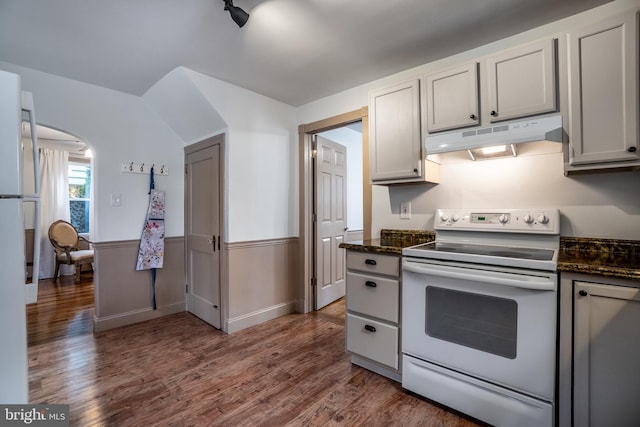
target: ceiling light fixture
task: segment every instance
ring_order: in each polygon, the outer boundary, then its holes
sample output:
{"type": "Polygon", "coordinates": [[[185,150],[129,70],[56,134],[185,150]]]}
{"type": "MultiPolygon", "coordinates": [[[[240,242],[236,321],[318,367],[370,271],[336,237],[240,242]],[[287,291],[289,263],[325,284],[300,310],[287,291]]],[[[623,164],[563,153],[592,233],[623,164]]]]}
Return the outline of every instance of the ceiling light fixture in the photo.
{"type": "Polygon", "coordinates": [[[239,27],[243,27],[249,19],[249,14],[239,7],[233,6],[233,0],[224,0],[225,5],[224,10],[228,10],[233,20],[239,27]]]}

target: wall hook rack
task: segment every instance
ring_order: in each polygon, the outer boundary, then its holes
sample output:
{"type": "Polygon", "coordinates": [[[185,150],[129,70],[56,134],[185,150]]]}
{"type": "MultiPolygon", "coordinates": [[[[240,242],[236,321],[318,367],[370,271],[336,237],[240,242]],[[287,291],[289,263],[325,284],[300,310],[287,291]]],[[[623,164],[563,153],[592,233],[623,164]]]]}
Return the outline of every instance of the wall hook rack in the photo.
{"type": "Polygon", "coordinates": [[[146,174],[150,173],[151,168],[154,167],[154,175],[162,175],[164,176],[169,175],[169,168],[163,164],[159,167],[154,163],[149,164],[145,162],[130,162],[126,163],[121,163],[120,168],[121,172],[126,173],[142,174],[146,174]]]}

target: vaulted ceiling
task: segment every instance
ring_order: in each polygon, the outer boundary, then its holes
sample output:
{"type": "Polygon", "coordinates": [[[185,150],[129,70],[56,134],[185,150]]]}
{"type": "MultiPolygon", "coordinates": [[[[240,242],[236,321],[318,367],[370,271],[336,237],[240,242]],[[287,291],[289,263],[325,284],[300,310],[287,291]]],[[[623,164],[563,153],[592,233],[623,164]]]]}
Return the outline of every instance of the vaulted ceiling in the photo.
{"type": "Polygon", "coordinates": [[[156,82],[175,67],[182,66],[293,105],[297,106],[379,78],[494,41],[594,7],[611,0],[235,0],[235,5],[250,13],[249,22],[240,29],[223,9],[224,2],[219,0],[0,0],[0,60],[57,75],[141,96],[156,82]]]}

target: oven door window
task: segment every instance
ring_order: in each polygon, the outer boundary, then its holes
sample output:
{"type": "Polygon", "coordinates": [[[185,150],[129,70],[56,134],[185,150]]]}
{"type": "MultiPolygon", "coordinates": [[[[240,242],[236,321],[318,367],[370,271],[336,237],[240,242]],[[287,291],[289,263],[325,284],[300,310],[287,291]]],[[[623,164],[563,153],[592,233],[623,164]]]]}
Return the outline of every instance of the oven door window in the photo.
{"type": "Polygon", "coordinates": [[[517,305],[516,301],[509,299],[429,286],[426,290],[426,313],[425,332],[429,336],[489,353],[512,359],[516,359],[517,343],[517,305]]]}

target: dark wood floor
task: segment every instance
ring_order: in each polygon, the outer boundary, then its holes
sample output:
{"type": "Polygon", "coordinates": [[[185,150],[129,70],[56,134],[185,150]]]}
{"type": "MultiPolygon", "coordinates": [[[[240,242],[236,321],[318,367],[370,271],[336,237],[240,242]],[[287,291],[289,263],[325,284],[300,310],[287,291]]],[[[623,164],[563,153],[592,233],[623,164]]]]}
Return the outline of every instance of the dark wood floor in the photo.
{"type": "Polygon", "coordinates": [[[338,302],[317,313],[288,315],[233,334],[224,334],[186,312],[100,333],[91,333],[93,285],[90,281],[76,285],[72,280],[57,284],[42,282],[39,303],[28,308],[30,389],[31,403],[70,403],[71,425],[78,426],[372,426],[472,426],[476,424],[404,391],[399,384],[351,364],[344,348],[344,301],[338,302]]]}

